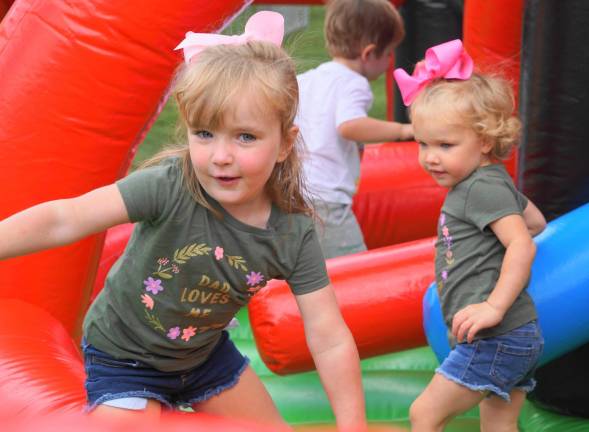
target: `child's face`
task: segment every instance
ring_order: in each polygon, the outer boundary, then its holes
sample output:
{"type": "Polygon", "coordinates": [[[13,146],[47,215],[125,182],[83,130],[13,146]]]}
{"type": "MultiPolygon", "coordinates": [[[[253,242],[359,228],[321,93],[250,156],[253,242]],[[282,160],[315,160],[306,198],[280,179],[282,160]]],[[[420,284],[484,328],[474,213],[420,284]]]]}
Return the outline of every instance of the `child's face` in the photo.
{"type": "Polygon", "coordinates": [[[419,146],[419,161],[421,165],[434,179],[440,186],[451,188],[466,178],[478,168],[491,163],[489,155],[490,145],[483,142],[472,129],[460,125],[460,121],[452,122],[442,117],[433,115],[428,117],[417,115],[413,120],[414,134],[419,146]]]}
{"type": "MultiPolygon", "coordinates": [[[[249,94],[235,99],[234,110],[226,113],[223,124],[214,129],[204,127],[188,131],[188,137],[191,160],[199,182],[206,192],[217,201],[230,213],[235,216],[249,214],[255,219],[255,214],[269,210],[270,201],[265,186],[276,163],[285,160],[290,151],[291,145],[283,139],[281,124],[277,116],[259,109],[261,105],[255,101],[261,97],[249,94]]],[[[293,141],[298,131],[293,130],[293,141]]]]}
{"type": "Polygon", "coordinates": [[[363,62],[363,74],[369,81],[373,81],[380,77],[384,72],[388,69],[393,49],[393,45],[391,45],[385,49],[385,50],[380,56],[376,56],[373,50],[368,54],[363,62]]]}

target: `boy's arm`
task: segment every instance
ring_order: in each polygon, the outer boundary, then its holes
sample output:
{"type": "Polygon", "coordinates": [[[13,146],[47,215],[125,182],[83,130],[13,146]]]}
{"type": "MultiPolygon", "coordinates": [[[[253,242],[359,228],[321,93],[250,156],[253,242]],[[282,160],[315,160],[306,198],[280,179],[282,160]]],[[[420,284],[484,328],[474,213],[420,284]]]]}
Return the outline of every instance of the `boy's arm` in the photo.
{"type": "Polygon", "coordinates": [[[404,124],[376,119],[369,117],[361,117],[355,119],[346,121],[339,125],[337,129],[340,136],[347,140],[368,143],[396,141],[407,141],[413,139],[413,129],[411,124],[404,124]]]}
{"type": "Polygon", "coordinates": [[[523,217],[529,232],[532,237],[533,237],[540,233],[545,229],[546,225],[546,221],[543,215],[540,211],[534,204],[531,200],[528,200],[528,203],[523,213],[523,217]]]}
{"type": "Polygon", "coordinates": [[[322,383],[334,412],[339,431],[347,431],[362,432],[366,430],[365,406],[358,352],[353,337],[342,317],[331,284],[311,293],[295,296],[302,315],[307,343],[314,361],[322,383]]]}
{"type": "Polygon", "coordinates": [[[113,184],[92,191],[76,198],[51,201],[37,205],[16,214],[0,222],[0,259],[18,256],[71,243],[87,236],[104,230],[109,227],[129,221],[127,211],[117,186],[113,184]]]}
{"type": "Polygon", "coordinates": [[[522,290],[529,278],[531,266],[536,252],[536,247],[531,237],[523,217],[518,214],[513,214],[501,218],[489,224],[491,229],[506,249],[499,276],[495,287],[485,302],[470,305],[457,312],[453,318],[452,333],[459,342],[463,341],[465,336],[470,344],[478,331],[482,329],[492,327],[500,323],[506,313],[522,290]]]}

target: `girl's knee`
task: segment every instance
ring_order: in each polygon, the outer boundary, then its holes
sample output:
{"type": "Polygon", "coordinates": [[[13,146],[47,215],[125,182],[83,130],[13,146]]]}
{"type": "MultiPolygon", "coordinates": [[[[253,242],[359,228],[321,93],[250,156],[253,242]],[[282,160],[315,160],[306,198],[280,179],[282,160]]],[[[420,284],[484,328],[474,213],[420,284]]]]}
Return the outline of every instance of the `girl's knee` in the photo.
{"type": "Polygon", "coordinates": [[[409,417],[413,432],[414,431],[442,431],[446,421],[444,417],[439,415],[425,399],[420,395],[411,405],[409,411],[409,417]]]}
{"type": "Polygon", "coordinates": [[[431,409],[428,410],[428,407],[422,397],[418,397],[411,405],[409,411],[409,415],[410,421],[413,426],[418,425],[416,424],[426,423],[431,413],[431,409]]]}

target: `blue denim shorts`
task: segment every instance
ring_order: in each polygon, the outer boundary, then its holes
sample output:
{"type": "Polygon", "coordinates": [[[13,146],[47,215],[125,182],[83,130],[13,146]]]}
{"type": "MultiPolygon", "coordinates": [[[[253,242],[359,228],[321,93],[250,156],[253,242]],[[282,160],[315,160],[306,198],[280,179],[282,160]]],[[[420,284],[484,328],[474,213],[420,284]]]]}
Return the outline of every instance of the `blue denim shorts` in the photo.
{"type": "Polygon", "coordinates": [[[448,356],[435,371],[448,379],[474,391],[489,392],[509,401],[511,390],[520,390],[529,393],[535,386],[534,373],[544,346],[544,341],[537,321],[533,321],[499,336],[476,340],[471,343],[460,343],[453,348],[448,356]]]}
{"type": "MultiPolygon", "coordinates": [[[[248,359],[241,354],[229,338],[227,332],[223,331],[219,341],[205,362],[193,369],[179,372],[165,372],[157,370],[146,364],[136,360],[125,360],[117,359],[83,342],[83,348],[86,377],[85,385],[88,402],[86,411],[91,411],[98,405],[109,402],[123,400],[127,401],[149,399],[154,399],[171,409],[204,401],[234,386],[249,363],[248,359]]],[[[122,404],[117,406],[130,409],[128,405],[122,404]]]]}

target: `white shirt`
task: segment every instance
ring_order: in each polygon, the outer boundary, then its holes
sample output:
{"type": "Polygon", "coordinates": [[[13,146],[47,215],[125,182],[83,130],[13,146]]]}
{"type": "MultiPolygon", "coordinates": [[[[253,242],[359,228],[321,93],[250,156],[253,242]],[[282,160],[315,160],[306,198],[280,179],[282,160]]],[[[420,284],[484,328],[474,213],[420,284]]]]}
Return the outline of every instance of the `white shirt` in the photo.
{"type": "Polygon", "coordinates": [[[307,150],[303,157],[303,167],[308,187],[313,199],[333,203],[351,204],[356,191],[360,173],[360,164],[359,143],[341,138],[337,131],[338,126],[347,121],[366,116],[373,102],[373,96],[368,80],[361,75],[342,64],[331,61],[323,64],[298,76],[300,104],[295,123],[299,126],[301,134],[307,150]]]}

